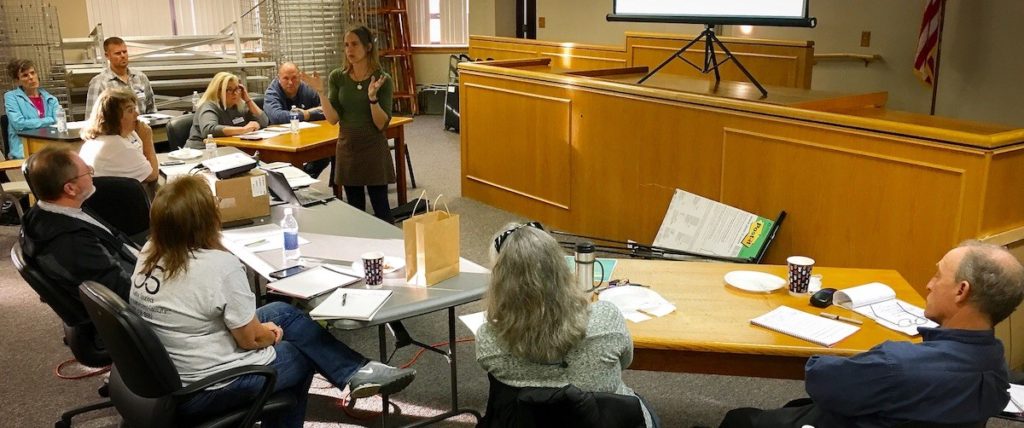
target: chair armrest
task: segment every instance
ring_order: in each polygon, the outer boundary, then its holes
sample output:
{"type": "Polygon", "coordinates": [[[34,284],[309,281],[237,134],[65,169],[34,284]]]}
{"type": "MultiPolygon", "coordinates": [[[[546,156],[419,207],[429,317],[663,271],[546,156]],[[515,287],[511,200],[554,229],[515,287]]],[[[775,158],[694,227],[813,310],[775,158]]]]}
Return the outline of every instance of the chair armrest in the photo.
{"type": "Polygon", "coordinates": [[[24,163],[24,159],[14,159],[10,160],[0,161],[0,171],[4,171],[12,169],[20,169],[24,163]]]}
{"type": "Polygon", "coordinates": [[[246,375],[252,374],[262,376],[269,379],[271,386],[276,378],[276,370],[270,366],[262,365],[248,365],[234,368],[215,373],[189,385],[189,386],[174,392],[172,395],[181,397],[191,395],[201,391],[213,385],[246,375]]]}
{"type": "Polygon", "coordinates": [[[264,365],[249,365],[234,368],[213,374],[171,394],[182,400],[215,384],[231,379],[251,374],[265,377],[266,379],[260,391],[251,403],[248,411],[239,426],[248,427],[253,426],[267,400],[273,391],[276,380],[276,368],[264,365]]]}

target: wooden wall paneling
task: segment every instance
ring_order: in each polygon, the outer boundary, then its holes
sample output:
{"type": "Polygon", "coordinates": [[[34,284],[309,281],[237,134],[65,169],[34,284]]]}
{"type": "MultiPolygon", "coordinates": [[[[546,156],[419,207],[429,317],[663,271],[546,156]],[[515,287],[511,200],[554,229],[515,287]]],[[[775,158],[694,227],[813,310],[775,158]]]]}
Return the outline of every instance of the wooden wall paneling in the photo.
{"type": "MultiPolygon", "coordinates": [[[[813,65],[813,44],[780,43],[778,42],[728,38],[722,38],[723,42],[760,83],[766,85],[809,89],[811,85],[811,72],[813,65]]],[[[647,35],[643,33],[627,33],[627,56],[630,66],[646,66],[654,68],[691,40],[693,36],[671,35],[647,35]]],[[[674,60],[661,71],[663,72],[701,78],[713,79],[713,73],[703,75],[692,67],[679,60],[674,60]]],[[[720,70],[723,80],[746,81],[748,80],[731,61],[721,66],[720,70]]],[[[697,43],[684,53],[684,57],[698,65],[703,65],[703,41],[697,43]]],[[[719,61],[724,60],[724,52],[716,46],[719,61]]]]}
{"type": "Polygon", "coordinates": [[[781,138],[761,133],[727,128],[724,132],[722,189],[721,202],[770,216],[782,208],[789,213],[783,229],[775,243],[774,260],[797,254],[810,256],[823,266],[859,266],[867,268],[892,268],[915,277],[911,284],[919,291],[924,291],[925,281],[931,273],[918,273],[921,269],[934,270],[907,256],[908,250],[937,261],[958,238],[965,189],[964,170],[925,163],[917,160],[843,149],[810,141],[781,138]],[[922,192],[921,183],[928,183],[926,192],[922,192]]]}
{"type": "Polygon", "coordinates": [[[990,158],[988,180],[985,187],[985,203],[979,232],[981,237],[1016,228],[1024,227],[1024,218],[1019,214],[1024,212],[1024,146],[1016,146],[995,151],[990,158]]]}

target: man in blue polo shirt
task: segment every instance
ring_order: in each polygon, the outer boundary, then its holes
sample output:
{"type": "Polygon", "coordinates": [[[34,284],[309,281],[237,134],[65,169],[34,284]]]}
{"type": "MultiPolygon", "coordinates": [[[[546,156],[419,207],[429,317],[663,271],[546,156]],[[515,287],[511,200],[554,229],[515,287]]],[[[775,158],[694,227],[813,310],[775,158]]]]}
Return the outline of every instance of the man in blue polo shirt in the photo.
{"type": "Polygon", "coordinates": [[[1000,413],[1009,401],[1007,365],[1002,344],[994,335],[993,327],[1013,313],[1024,297],[1024,266],[1004,248],[969,240],[949,252],[937,263],[937,272],[927,285],[928,293],[924,316],[938,323],[938,328],[919,327],[922,343],[888,341],[854,357],[817,356],[810,358],[805,367],[805,387],[810,398],[795,401],[780,409],[770,410],[743,408],[729,411],[720,427],[772,427],[812,425],[818,427],[893,427],[905,422],[960,424],[980,422],[1000,413]]]}
{"type": "MultiPolygon", "coordinates": [[[[313,121],[325,119],[322,109],[319,94],[300,80],[300,71],[294,63],[286,62],[279,67],[278,76],[266,89],[263,109],[269,119],[269,124],[288,124],[290,120],[290,113],[292,106],[298,107],[301,111],[300,121],[313,121]]],[[[303,169],[314,178],[318,177],[330,162],[330,158],[326,158],[307,163],[303,169]]]]}

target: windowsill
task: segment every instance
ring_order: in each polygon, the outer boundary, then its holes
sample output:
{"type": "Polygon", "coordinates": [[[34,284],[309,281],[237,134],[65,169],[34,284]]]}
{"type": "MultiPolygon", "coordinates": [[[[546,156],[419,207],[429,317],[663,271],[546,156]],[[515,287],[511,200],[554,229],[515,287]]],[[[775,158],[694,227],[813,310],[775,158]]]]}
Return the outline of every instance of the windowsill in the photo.
{"type": "Polygon", "coordinates": [[[412,45],[412,52],[415,54],[451,54],[468,53],[468,45],[412,45]]]}

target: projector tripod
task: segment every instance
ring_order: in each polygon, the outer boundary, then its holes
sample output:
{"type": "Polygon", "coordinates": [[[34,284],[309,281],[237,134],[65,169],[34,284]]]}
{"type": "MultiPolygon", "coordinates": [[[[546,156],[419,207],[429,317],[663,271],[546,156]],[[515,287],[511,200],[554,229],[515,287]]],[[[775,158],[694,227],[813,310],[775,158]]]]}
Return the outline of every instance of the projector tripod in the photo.
{"type": "Polygon", "coordinates": [[[754,84],[762,94],[762,98],[767,97],[767,91],[715,35],[713,24],[705,24],[705,29],[695,38],[684,46],[637,82],[640,85],[676,58],[685,62],[704,74],[714,71],[716,85],[720,80],[719,67],[729,61],[733,61],[750,82],[754,84]],[[702,40],[705,40],[704,49],[705,56],[703,67],[693,63],[682,56],[686,50],[702,40]],[[715,43],[726,55],[723,61],[719,62],[715,49],[715,43]]]}

